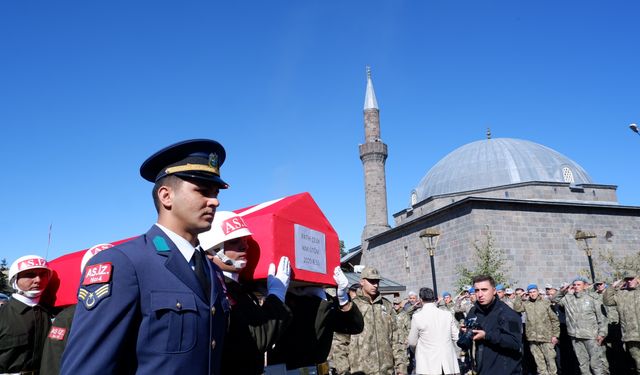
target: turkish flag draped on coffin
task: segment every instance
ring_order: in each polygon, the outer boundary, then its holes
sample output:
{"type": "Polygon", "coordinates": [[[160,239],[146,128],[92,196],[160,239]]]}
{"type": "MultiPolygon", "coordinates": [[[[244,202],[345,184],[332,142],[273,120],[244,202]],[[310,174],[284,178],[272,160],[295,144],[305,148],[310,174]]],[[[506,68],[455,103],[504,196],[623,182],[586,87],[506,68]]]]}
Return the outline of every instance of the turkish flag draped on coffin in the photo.
{"type": "MultiPolygon", "coordinates": [[[[306,192],[266,202],[234,211],[242,216],[249,229],[253,234],[249,242],[248,261],[247,267],[242,271],[242,278],[246,280],[267,279],[269,263],[278,264],[280,256],[289,256],[292,268],[292,280],[304,283],[327,285],[335,285],[333,278],[333,269],[340,264],[339,241],[337,234],[309,193],[306,192]]],[[[58,307],[77,303],[77,294],[81,276],[81,262],[88,249],[64,255],[48,262],[54,273],[49,286],[43,297],[43,301],[58,307]]],[[[117,246],[136,237],[110,243],[117,246]]]]}
{"type": "MultiPolygon", "coordinates": [[[[86,249],[64,255],[48,262],[49,267],[54,271],[49,285],[42,298],[48,304],[58,307],[76,304],[78,300],[77,294],[81,276],[81,266],[82,260],[89,249],[86,249]]],[[[107,244],[115,246],[135,238],[135,237],[117,241],[107,244]]]]}
{"type": "Polygon", "coordinates": [[[242,278],[250,280],[267,278],[269,263],[277,264],[281,256],[288,256],[291,262],[292,270],[292,280],[308,283],[328,285],[335,285],[333,278],[333,269],[340,264],[339,241],[337,234],[309,193],[305,192],[234,211],[243,217],[249,230],[253,233],[248,254],[248,264],[242,273],[242,278]]]}

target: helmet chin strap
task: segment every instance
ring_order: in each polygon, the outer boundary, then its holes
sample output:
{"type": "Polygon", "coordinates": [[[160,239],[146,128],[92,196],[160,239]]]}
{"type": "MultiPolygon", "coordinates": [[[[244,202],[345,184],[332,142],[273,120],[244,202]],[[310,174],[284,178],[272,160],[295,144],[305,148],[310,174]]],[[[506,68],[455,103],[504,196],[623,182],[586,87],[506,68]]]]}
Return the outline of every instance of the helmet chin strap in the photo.
{"type": "Polygon", "coordinates": [[[25,291],[19,288],[17,284],[17,280],[13,280],[12,286],[16,292],[17,294],[22,295],[28,298],[32,299],[40,297],[43,292],[43,290],[33,290],[25,291]]]}
{"type": "Polygon", "coordinates": [[[224,254],[224,248],[223,248],[217,252],[216,255],[219,259],[223,261],[223,263],[233,266],[236,270],[240,270],[246,267],[247,262],[244,260],[234,260],[228,257],[224,254]]]}

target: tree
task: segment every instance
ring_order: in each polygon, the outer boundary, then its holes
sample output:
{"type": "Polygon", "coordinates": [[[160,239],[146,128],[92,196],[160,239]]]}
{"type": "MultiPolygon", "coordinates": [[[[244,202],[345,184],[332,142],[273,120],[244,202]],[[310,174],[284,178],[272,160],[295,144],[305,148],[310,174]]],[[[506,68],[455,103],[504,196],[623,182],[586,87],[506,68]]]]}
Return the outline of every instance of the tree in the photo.
{"type": "Polygon", "coordinates": [[[345,249],[345,245],[343,240],[339,240],[340,258],[344,257],[347,253],[347,251],[345,249]]]}
{"type": "Polygon", "coordinates": [[[4,272],[8,272],[8,269],[7,262],[6,258],[4,258],[0,260],[0,293],[10,293],[12,292],[12,288],[9,284],[9,282],[7,278],[7,274],[4,272]]]}
{"type": "MultiPolygon", "coordinates": [[[[598,267],[594,271],[596,276],[596,280],[611,283],[622,278],[625,273],[630,272],[636,275],[640,274],[640,252],[622,257],[616,257],[611,250],[607,250],[603,251],[599,251],[597,255],[599,263],[598,267]]],[[[590,278],[590,273],[588,269],[581,269],[579,272],[580,275],[590,278]]]]}
{"type": "MultiPolygon", "coordinates": [[[[488,275],[493,277],[497,284],[508,284],[506,274],[506,254],[503,250],[495,246],[492,234],[488,226],[483,243],[476,239],[472,244],[475,250],[474,257],[471,263],[475,266],[472,268],[462,265],[458,266],[457,270],[459,274],[459,278],[456,283],[457,287],[461,289],[464,285],[471,285],[473,277],[480,275],[488,275]]],[[[515,284],[517,280],[512,281],[515,284]]]]}

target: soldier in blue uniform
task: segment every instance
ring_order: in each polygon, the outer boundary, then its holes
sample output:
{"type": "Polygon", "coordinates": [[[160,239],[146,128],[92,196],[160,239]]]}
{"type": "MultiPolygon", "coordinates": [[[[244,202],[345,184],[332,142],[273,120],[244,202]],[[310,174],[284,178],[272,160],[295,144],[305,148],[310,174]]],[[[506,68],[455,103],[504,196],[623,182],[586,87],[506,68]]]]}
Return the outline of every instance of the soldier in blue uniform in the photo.
{"type": "Polygon", "coordinates": [[[221,282],[222,278],[219,268],[205,258],[199,248],[197,234],[209,230],[218,204],[218,191],[229,186],[220,178],[219,169],[225,159],[225,150],[217,141],[199,139],[180,142],[170,146],[149,157],[140,168],[141,176],[154,184],[153,198],[158,214],[158,221],[145,235],[101,252],[92,258],[84,269],[78,294],[78,303],[68,343],[63,356],[61,374],[89,374],[93,373],[118,374],[220,374],[220,359],[229,309],[221,282]]]}

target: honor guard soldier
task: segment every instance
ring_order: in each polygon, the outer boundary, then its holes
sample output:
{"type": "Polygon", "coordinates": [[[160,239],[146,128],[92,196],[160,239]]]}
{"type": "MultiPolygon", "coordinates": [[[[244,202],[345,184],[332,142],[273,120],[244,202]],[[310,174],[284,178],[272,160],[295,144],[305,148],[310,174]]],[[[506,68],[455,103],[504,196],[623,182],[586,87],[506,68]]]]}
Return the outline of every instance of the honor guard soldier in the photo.
{"type": "Polygon", "coordinates": [[[50,326],[50,316],[47,310],[39,305],[40,296],[46,288],[50,279],[51,272],[44,258],[34,255],[29,255],[18,258],[9,268],[9,282],[15,291],[7,304],[0,309],[0,373],[36,374],[40,366],[43,345],[50,326]]]}
{"type": "Polygon", "coordinates": [[[208,257],[223,271],[226,288],[226,294],[231,308],[229,328],[225,340],[222,361],[222,374],[238,374],[255,375],[264,373],[265,352],[274,345],[291,320],[291,311],[284,303],[286,291],[289,285],[291,269],[288,257],[281,257],[277,273],[273,262],[270,266],[267,284],[267,294],[263,302],[259,302],[250,283],[241,281],[240,273],[247,265],[247,258],[249,249],[248,240],[252,234],[241,216],[230,211],[219,211],[216,215],[210,230],[199,235],[200,242],[208,257]]]}
{"type": "Polygon", "coordinates": [[[220,177],[220,167],[225,159],[225,150],[217,141],[198,138],[174,144],[152,155],[141,166],[140,173],[143,178],[155,184],[152,191],[158,219],[148,232],[132,240],[101,252],[92,258],[84,269],[78,294],[78,304],[66,349],[63,355],[61,373],[70,375],[99,373],[118,374],[220,374],[221,355],[229,308],[221,282],[222,276],[219,268],[207,260],[198,245],[198,234],[209,230],[219,203],[218,198],[219,190],[229,187],[220,177]]]}

